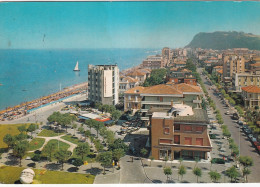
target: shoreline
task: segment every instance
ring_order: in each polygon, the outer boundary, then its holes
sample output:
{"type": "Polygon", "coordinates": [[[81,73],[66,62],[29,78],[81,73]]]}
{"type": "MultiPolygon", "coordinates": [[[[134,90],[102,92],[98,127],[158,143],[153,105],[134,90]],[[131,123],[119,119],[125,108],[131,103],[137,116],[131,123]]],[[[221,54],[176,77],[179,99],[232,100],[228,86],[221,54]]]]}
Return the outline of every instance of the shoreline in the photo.
{"type": "Polygon", "coordinates": [[[82,83],[73,85],[68,87],[61,91],[36,99],[27,102],[23,102],[13,107],[8,107],[5,109],[0,111],[0,121],[11,121],[26,116],[30,113],[40,108],[42,108],[67,99],[71,97],[78,95],[78,94],[86,92],[88,86],[88,82],[84,82],[82,83]]]}
{"type": "MultiPolygon", "coordinates": [[[[0,123],[3,122],[10,122],[26,117],[32,113],[34,113],[40,109],[46,108],[46,107],[55,105],[56,104],[62,102],[67,99],[72,98],[80,94],[87,92],[88,86],[88,81],[70,86],[65,88],[61,91],[56,92],[27,102],[23,102],[18,105],[11,107],[6,107],[6,109],[0,110],[0,123]]],[[[121,71],[120,70],[120,74],[125,76],[128,72],[141,68],[141,64],[135,66],[130,68],[125,69],[121,71]]]]}

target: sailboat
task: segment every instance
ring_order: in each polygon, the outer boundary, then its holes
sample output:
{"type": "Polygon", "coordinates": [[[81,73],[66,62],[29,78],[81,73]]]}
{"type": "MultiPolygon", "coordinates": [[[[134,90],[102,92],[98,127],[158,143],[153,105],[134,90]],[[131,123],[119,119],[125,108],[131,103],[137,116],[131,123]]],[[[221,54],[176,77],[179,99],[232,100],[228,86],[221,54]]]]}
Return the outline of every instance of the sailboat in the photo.
{"type": "Polygon", "coordinates": [[[78,67],[78,61],[77,61],[76,65],[73,71],[80,71],[80,69],[78,67]]]}

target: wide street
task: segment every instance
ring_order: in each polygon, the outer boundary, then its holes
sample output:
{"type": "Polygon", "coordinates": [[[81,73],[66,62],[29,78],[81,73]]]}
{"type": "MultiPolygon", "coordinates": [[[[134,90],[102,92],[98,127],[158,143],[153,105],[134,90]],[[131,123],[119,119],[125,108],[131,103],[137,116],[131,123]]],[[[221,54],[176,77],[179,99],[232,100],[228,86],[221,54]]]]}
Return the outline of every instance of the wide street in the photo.
{"type": "MultiPolygon", "coordinates": [[[[241,155],[245,156],[249,156],[253,158],[254,162],[254,165],[249,169],[253,172],[248,176],[248,181],[251,182],[260,182],[259,174],[260,172],[260,157],[256,150],[252,145],[245,133],[241,130],[240,130],[238,125],[235,120],[231,120],[231,115],[225,115],[226,110],[227,111],[231,109],[225,107],[224,104],[221,103],[221,99],[217,96],[213,94],[213,89],[209,90],[210,86],[209,82],[207,81],[205,76],[201,74],[202,81],[204,82],[205,86],[207,89],[210,97],[212,98],[216,105],[217,109],[219,109],[223,118],[225,126],[226,125],[227,125],[232,137],[237,145],[240,147],[240,151],[241,155]]],[[[198,68],[198,73],[202,73],[202,68],[198,68]]]]}

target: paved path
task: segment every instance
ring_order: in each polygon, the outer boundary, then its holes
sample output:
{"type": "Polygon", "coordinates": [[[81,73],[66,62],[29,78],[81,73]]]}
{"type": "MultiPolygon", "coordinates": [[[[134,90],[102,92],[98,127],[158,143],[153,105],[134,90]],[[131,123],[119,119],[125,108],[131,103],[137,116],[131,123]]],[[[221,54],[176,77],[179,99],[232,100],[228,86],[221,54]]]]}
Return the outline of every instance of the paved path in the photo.
{"type": "MultiPolygon", "coordinates": [[[[231,116],[230,116],[223,114],[229,109],[224,106],[221,102],[220,98],[216,96],[213,94],[213,90],[209,90],[210,85],[203,75],[201,77],[208,91],[210,97],[212,98],[216,105],[217,109],[219,109],[223,118],[225,126],[226,125],[227,125],[232,137],[237,145],[239,146],[239,142],[240,144],[240,149],[241,155],[245,156],[249,156],[253,158],[254,162],[254,166],[250,167],[250,169],[252,172],[248,177],[248,181],[251,182],[260,182],[260,176],[259,178],[260,168],[260,157],[256,150],[243,132],[243,131],[239,129],[239,127],[233,119],[232,121],[231,116]]],[[[200,67],[198,70],[199,74],[200,72],[201,74],[202,70],[200,67]]]]}
{"type": "MultiPolygon", "coordinates": [[[[73,152],[74,148],[78,147],[77,146],[77,145],[61,138],[62,136],[66,136],[64,134],[63,135],[52,137],[37,136],[37,138],[41,138],[45,139],[45,141],[41,148],[38,150],[42,151],[42,150],[47,143],[51,140],[56,140],[61,141],[70,145],[71,146],[67,149],[72,152],[73,152]]],[[[34,152],[35,150],[31,151],[28,152],[34,152]]]]}

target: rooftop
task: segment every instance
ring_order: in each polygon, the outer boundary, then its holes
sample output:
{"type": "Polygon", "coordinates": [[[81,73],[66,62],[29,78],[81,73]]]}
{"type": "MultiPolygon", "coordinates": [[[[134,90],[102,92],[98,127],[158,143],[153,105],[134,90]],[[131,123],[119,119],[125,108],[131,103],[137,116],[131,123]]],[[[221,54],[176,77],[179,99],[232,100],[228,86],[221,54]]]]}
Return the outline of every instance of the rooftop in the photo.
{"type": "MultiPolygon", "coordinates": [[[[185,123],[199,123],[202,125],[206,125],[210,122],[209,121],[206,111],[202,109],[191,109],[191,106],[189,109],[189,105],[187,108],[187,110],[183,108],[178,107],[177,105],[181,106],[183,104],[175,104],[172,109],[169,110],[160,108],[154,108],[156,107],[151,108],[148,112],[148,114],[152,115],[152,118],[167,118],[165,119],[173,118],[174,120],[174,122],[185,123]],[[178,116],[178,111],[176,114],[175,111],[177,110],[181,111],[180,112],[178,116]]],[[[183,106],[187,106],[187,105],[183,105],[183,106]]]]}
{"type": "Polygon", "coordinates": [[[249,85],[251,86],[243,87],[242,86],[242,90],[249,93],[260,93],[260,87],[258,87],[254,85],[249,85]]]}

